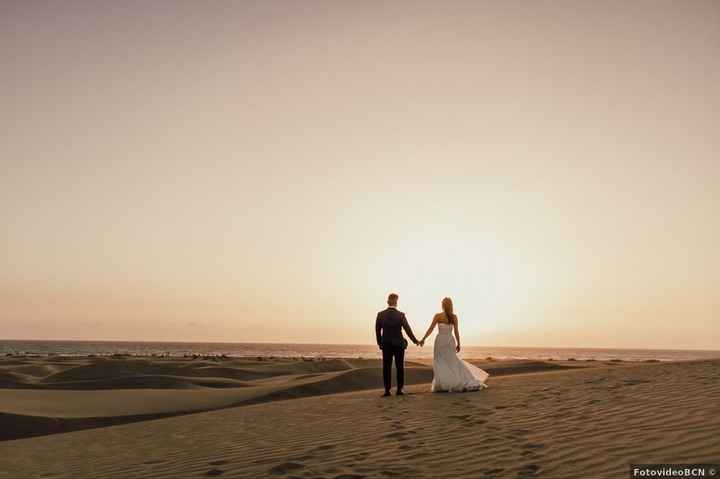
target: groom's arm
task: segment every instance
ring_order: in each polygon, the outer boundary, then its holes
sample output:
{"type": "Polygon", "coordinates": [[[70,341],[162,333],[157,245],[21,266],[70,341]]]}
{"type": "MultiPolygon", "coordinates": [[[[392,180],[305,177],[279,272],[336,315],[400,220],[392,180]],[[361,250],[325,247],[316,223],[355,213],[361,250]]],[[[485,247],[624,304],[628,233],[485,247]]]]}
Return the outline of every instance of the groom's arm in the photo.
{"type": "Polygon", "coordinates": [[[404,314],[403,315],[402,322],[402,326],[405,331],[411,339],[412,340],[414,344],[418,344],[419,342],[413,333],[406,318],[404,314]]]}
{"type": "Polygon", "coordinates": [[[382,349],[381,336],[382,325],[381,324],[380,314],[378,313],[375,326],[376,336],[377,345],[382,349]]]}

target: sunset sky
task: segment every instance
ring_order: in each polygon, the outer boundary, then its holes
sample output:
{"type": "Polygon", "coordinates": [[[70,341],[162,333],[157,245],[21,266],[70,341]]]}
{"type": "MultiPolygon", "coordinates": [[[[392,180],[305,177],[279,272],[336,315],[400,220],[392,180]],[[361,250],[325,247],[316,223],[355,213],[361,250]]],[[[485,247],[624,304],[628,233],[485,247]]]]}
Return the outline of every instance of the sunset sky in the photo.
{"type": "Polygon", "coordinates": [[[446,294],[454,298],[464,343],[476,345],[683,348],[720,350],[720,1],[701,1],[334,1],[172,1],[4,1],[0,7],[0,218],[0,339],[70,339],[298,342],[372,344],[375,314],[394,290],[416,333],[421,335],[446,294]]]}

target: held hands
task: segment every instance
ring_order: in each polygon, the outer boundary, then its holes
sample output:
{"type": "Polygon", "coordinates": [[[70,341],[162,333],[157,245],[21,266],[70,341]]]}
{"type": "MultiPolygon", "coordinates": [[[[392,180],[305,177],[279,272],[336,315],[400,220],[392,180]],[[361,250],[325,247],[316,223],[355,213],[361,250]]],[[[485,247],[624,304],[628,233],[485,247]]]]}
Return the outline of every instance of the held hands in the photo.
{"type": "Polygon", "coordinates": [[[423,347],[425,343],[425,339],[420,340],[417,344],[418,346],[423,347]]]}

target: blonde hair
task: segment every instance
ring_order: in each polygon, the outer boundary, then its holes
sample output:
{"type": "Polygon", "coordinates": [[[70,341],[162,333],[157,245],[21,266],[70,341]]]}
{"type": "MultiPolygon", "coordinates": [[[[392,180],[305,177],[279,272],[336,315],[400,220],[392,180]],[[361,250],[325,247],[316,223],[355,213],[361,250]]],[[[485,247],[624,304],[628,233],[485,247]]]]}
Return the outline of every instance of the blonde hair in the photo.
{"type": "Polygon", "coordinates": [[[451,297],[445,297],[442,301],[442,308],[445,315],[447,319],[449,324],[455,324],[456,317],[453,311],[453,305],[451,297]]]}

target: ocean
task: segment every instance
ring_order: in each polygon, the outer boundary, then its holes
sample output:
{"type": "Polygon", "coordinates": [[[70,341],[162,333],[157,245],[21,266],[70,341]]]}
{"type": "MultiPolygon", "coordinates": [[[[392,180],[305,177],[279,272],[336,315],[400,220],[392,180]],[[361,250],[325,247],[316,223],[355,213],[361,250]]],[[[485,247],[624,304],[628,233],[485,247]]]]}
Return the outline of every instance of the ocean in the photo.
{"type": "MultiPolygon", "coordinates": [[[[192,342],[136,342],[114,341],[59,341],[37,340],[0,340],[0,356],[20,354],[47,356],[51,355],[76,356],[124,354],[138,356],[165,355],[175,357],[191,355],[224,355],[232,357],[272,357],[379,358],[381,353],[375,345],[290,344],[270,343],[214,343],[192,342]]],[[[523,359],[544,360],[550,359],[557,360],[578,359],[641,361],[650,360],[671,361],[720,358],[720,351],[692,350],[634,349],[565,348],[469,346],[464,346],[460,356],[467,358],[523,359]]],[[[421,348],[410,346],[405,354],[408,359],[432,358],[432,341],[421,348]]]]}

